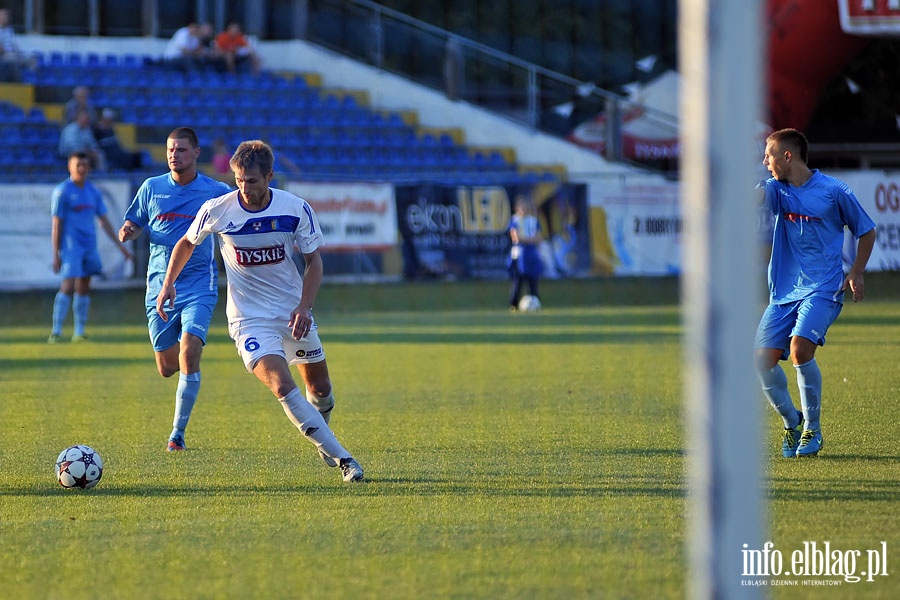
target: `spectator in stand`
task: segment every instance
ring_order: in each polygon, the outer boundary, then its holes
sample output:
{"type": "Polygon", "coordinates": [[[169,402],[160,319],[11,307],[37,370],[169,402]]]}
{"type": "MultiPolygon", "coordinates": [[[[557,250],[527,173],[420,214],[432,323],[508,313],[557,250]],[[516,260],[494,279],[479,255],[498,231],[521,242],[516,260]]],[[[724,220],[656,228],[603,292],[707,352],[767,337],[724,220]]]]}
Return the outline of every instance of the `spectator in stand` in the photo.
{"type": "Polygon", "coordinates": [[[243,33],[240,24],[236,22],[230,22],[226,29],[217,35],[215,39],[215,45],[219,53],[225,62],[226,68],[230,73],[235,73],[245,65],[249,65],[253,74],[258,74],[260,69],[260,60],[249,40],[243,33]]]}
{"type": "Polygon", "coordinates": [[[2,8],[0,12],[0,81],[21,81],[21,72],[23,68],[34,68],[35,64],[34,59],[26,56],[19,46],[15,32],[10,23],[9,9],[2,8]]]}
{"type": "Polygon", "coordinates": [[[107,108],[102,111],[101,116],[93,128],[93,133],[106,159],[107,166],[111,169],[116,169],[128,171],[133,171],[142,167],[142,153],[125,150],[119,141],[115,129],[115,119],[116,115],[114,110],[107,108]]]}
{"type": "Polygon", "coordinates": [[[65,103],[63,111],[63,124],[64,126],[74,121],[79,111],[84,110],[88,112],[90,121],[92,125],[98,121],[98,115],[90,97],[90,89],[86,86],[80,85],[73,88],[72,97],[65,103]]]}
{"type": "Polygon", "coordinates": [[[199,24],[198,35],[200,43],[200,59],[199,61],[202,66],[210,66],[219,72],[223,72],[226,67],[224,58],[216,46],[215,41],[216,37],[214,28],[211,23],[206,22],[199,24]]]}
{"type": "Polygon", "coordinates": [[[212,148],[213,153],[211,158],[211,162],[215,178],[230,184],[234,183],[233,175],[230,165],[230,160],[232,155],[228,150],[226,142],[221,136],[214,140],[212,148]]]}
{"type": "Polygon", "coordinates": [[[170,66],[188,73],[196,72],[203,64],[204,52],[200,38],[201,31],[199,24],[192,22],[176,31],[170,40],[163,55],[164,62],[170,66]]]}
{"type": "Polygon", "coordinates": [[[106,171],[106,160],[92,130],[89,113],[85,110],[80,110],[77,114],[75,120],[64,127],[61,132],[58,148],[60,157],[66,159],[73,154],[80,152],[86,153],[91,160],[91,166],[94,171],[106,171]]]}

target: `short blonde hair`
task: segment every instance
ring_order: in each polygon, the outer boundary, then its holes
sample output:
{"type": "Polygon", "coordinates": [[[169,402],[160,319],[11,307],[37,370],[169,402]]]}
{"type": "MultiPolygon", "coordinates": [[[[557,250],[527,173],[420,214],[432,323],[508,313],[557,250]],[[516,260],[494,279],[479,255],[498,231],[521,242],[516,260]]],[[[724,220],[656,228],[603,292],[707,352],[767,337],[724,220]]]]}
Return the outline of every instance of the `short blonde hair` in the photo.
{"type": "Polygon", "coordinates": [[[229,163],[232,169],[246,171],[250,170],[257,165],[264,176],[273,172],[274,164],[274,155],[270,146],[261,140],[249,140],[241,142],[230,159],[229,163]]]}

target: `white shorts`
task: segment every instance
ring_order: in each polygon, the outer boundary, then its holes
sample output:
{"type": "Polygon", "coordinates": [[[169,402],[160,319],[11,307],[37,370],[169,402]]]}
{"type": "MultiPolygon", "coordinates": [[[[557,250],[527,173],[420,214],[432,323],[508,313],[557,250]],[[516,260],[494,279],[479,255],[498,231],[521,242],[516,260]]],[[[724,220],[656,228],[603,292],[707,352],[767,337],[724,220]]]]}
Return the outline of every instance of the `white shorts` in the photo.
{"type": "Polygon", "coordinates": [[[325,353],[317,333],[315,322],[307,336],[299,340],[294,339],[290,329],[282,319],[276,320],[251,319],[229,323],[229,335],[235,342],[237,350],[243,361],[248,372],[252,372],[257,362],[264,356],[277,355],[285,359],[289,365],[315,363],[325,360],[325,353]]]}

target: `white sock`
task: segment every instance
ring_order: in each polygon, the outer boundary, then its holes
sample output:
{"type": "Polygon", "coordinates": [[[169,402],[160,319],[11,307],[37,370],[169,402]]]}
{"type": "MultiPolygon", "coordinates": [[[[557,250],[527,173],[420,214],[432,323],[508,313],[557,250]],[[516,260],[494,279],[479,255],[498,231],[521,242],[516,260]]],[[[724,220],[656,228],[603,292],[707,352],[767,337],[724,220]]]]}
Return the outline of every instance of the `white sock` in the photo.
{"type": "Polygon", "coordinates": [[[306,392],[306,398],[308,402],[318,410],[327,424],[329,424],[331,415],[335,402],[333,392],[329,393],[327,397],[321,398],[316,396],[308,390],[306,392]]]}
{"type": "Polygon", "coordinates": [[[329,456],[336,459],[348,458],[352,455],[339,443],[329,428],[321,414],[301,395],[299,388],[295,388],[284,397],[279,399],[288,418],[298,429],[320,449],[329,456]]]}

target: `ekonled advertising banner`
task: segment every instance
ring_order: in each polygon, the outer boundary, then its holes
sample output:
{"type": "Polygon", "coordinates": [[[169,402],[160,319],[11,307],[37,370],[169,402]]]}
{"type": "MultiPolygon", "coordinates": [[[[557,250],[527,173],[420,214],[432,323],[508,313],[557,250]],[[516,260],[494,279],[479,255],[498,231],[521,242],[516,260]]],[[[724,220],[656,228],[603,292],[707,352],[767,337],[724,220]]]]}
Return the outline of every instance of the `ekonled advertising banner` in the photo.
{"type": "Polygon", "coordinates": [[[535,205],[544,240],[541,246],[545,278],[589,275],[590,266],[589,218],[587,208],[585,185],[544,182],[533,185],[506,185],[452,186],[429,184],[396,186],[397,222],[402,240],[404,275],[410,279],[432,277],[498,279],[508,277],[508,259],[511,244],[508,231],[514,203],[519,196],[530,199],[535,205]]]}

